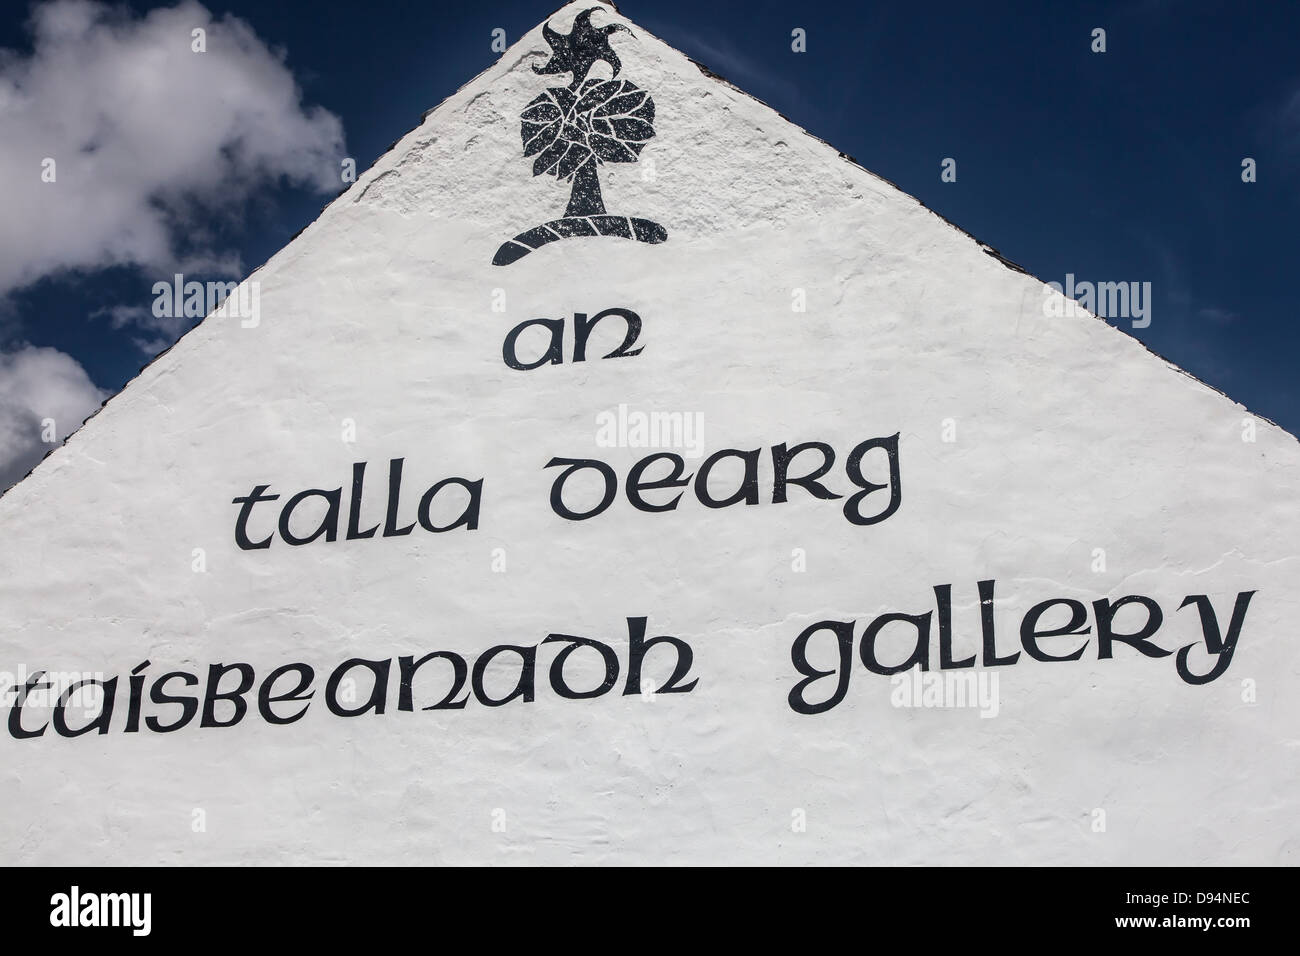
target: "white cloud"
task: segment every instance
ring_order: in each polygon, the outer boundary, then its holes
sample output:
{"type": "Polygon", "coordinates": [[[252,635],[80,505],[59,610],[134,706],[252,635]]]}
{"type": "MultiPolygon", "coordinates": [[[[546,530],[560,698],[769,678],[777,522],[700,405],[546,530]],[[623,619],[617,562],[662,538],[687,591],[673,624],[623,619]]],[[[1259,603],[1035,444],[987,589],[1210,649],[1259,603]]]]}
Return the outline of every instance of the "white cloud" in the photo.
{"type": "Polygon", "coordinates": [[[1300,141],[1300,89],[1296,89],[1291,95],[1288,101],[1284,104],[1279,113],[1278,120],[1284,136],[1288,138],[1287,145],[1293,146],[1300,141]]]}
{"type": "Polygon", "coordinates": [[[24,476],[45,454],[79,427],[109,394],[96,387],[80,364],[70,356],[55,349],[24,346],[12,352],[0,352],[0,492],[24,476]]]}
{"type": "Polygon", "coordinates": [[[194,324],[196,318],[179,315],[154,316],[152,308],[144,306],[117,305],[98,309],[91,313],[90,319],[107,316],[111,327],[115,330],[128,329],[145,334],[133,336],[134,344],[147,356],[155,356],[176,342],[184,332],[194,324]]]}
{"type": "Polygon", "coordinates": [[[60,270],[134,265],[169,276],[173,269],[233,271],[240,266],[234,252],[213,246],[208,226],[219,214],[236,214],[259,187],[282,180],[328,192],[338,191],[344,136],[339,118],[319,107],[303,107],[300,91],[279,52],[270,50],[244,21],[228,16],[219,19],[192,0],[136,18],[127,9],[81,0],[56,0],[35,7],[30,22],[34,48],[30,56],[0,50],[0,206],[5,221],[0,233],[0,296],[60,270]],[[192,52],[192,30],[205,30],[207,53],[192,52]],[[55,183],[41,181],[44,159],[55,160],[55,183]]]}
{"type": "Polygon", "coordinates": [[[1228,310],[1212,306],[1200,308],[1197,313],[1200,318],[1206,319],[1218,325],[1228,325],[1240,321],[1241,317],[1238,313],[1228,310]]]}
{"type": "MultiPolygon", "coordinates": [[[[0,336],[10,339],[20,326],[7,294],[39,279],[68,270],[91,271],[114,265],[135,266],[169,280],[175,271],[239,275],[239,254],[213,240],[213,222],[239,213],[262,186],[286,182],[329,193],[338,190],[344,136],[339,118],[319,107],[306,107],[282,52],[270,50],[245,22],[229,16],[218,19],[194,0],[136,18],[128,9],[82,0],[55,0],[34,7],[30,22],[32,53],[0,50],[0,336]],[[206,53],[192,50],[195,29],[204,30],[206,53]],[[54,182],[42,181],[46,159],[54,160],[54,182]]],[[[73,431],[106,397],[75,359],[54,349],[24,346],[0,354],[0,491],[19,479],[54,445],[45,440],[43,421],[53,420],[57,442],[73,431]]],[[[101,308],[114,329],[128,329],[141,350],[152,355],[171,344],[192,321],[157,318],[137,304],[101,308]]]]}

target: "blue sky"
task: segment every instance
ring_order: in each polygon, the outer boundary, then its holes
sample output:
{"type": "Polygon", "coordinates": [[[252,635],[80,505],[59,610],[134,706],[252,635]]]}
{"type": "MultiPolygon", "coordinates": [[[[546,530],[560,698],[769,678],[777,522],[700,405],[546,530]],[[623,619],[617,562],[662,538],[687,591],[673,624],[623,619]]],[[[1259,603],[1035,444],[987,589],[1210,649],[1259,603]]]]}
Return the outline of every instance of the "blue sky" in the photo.
{"type": "MultiPolygon", "coordinates": [[[[1299,342],[1288,294],[1300,250],[1295,227],[1300,200],[1300,5],[1144,0],[1108,3],[888,4],[624,0],[620,12],[878,173],[1042,279],[1151,282],[1151,324],[1144,330],[1113,320],[1157,352],[1266,418],[1300,434],[1299,342]],[[957,182],[941,181],[941,161],[957,160],[957,182]],[[1091,52],[1093,29],[1106,30],[1106,53],[1091,52]],[[1245,157],[1257,161],[1257,182],[1241,181],[1245,157]],[[795,28],[806,31],[806,53],[790,49],[795,28]]],[[[352,156],[363,170],[441,100],[493,62],[492,30],[503,29],[510,44],[554,10],[554,0],[486,4],[290,2],[118,5],[116,12],[64,0],[54,5],[4,2],[0,36],[0,208],[6,208],[0,271],[0,487],[32,465],[26,435],[55,382],[73,411],[117,391],[188,324],[149,322],[152,283],[178,263],[194,279],[239,278],[284,246],[337,193],[338,156],[352,156]],[[214,37],[233,27],[231,16],[245,23],[231,76],[251,77],[241,99],[215,96],[212,81],[155,69],[160,96],[143,116],[134,94],[154,83],[148,52],[179,23],[216,21],[214,37]],[[53,218],[30,198],[43,188],[33,166],[56,147],[104,159],[84,198],[85,219],[53,218]],[[203,135],[225,121],[240,144],[271,139],[256,157],[203,135]],[[15,95],[27,96],[26,113],[14,114],[15,95]],[[33,30],[32,11],[44,16],[44,34],[33,30]],[[278,137],[256,126],[273,120],[278,137]]]]}

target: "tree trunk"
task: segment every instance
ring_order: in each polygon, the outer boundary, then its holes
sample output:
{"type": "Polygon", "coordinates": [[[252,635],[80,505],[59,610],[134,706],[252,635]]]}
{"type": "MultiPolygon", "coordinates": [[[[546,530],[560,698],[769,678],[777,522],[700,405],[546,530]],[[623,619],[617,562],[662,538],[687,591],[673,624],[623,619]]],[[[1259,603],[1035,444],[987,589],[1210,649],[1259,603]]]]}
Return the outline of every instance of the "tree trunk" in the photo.
{"type": "Polygon", "coordinates": [[[574,176],[570,199],[565,213],[565,217],[577,217],[606,214],[606,210],[604,206],[597,171],[597,164],[593,158],[579,167],[574,176]]]}

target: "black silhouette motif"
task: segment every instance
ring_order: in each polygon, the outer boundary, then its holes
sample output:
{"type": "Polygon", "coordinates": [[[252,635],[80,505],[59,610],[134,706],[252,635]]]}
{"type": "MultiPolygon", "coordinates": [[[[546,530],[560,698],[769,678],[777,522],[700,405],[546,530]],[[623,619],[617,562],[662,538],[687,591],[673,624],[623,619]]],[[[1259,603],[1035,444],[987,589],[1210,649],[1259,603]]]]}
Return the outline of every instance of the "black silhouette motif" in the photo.
{"type": "Polygon", "coordinates": [[[501,244],[492,263],[501,266],[515,262],[540,246],[574,236],[614,236],[649,243],[665,242],[668,233],[660,224],[641,218],[607,215],[596,168],[605,162],[636,162],[643,147],[654,135],[654,104],[649,94],[630,81],[618,78],[622,63],[610,44],[610,36],[619,31],[633,33],[620,23],[594,28],[590,16],[598,7],[579,12],[567,37],[544,25],[542,34],[553,51],[548,62],[533,69],[538,74],[573,74],[568,88],[550,87],[527,105],[520,116],[524,157],[534,157],[533,176],[547,173],[573,185],[564,217],[534,227],[501,244]],[[608,63],[614,74],[608,81],[587,77],[591,68],[598,60],[608,63]]]}

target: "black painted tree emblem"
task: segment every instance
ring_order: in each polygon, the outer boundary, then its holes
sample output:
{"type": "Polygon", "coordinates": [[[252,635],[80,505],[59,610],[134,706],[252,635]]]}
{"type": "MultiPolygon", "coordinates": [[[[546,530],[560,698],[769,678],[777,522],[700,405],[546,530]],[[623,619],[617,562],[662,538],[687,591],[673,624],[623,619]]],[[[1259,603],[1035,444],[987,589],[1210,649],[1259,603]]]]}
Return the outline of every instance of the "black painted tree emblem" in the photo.
{"type": "Polygon", "coordinates": [[[635,163],[643,147],[654,135],[654,104],[648,92],[618,76],[622,64],[610,44],[610,35],[619,31],[632,32],[619,23],[596,28],[590,23],[595,7],[579,12],[567,37],[544,25],[542,33],[553,51],[549,60],[533,71],[539,74],[573,74],[569,87],[550,87],[526,106],[520,116],[524,157],[534,157],[533,176],[548,173],[572,186],[564,217],[534,227],[501,244],[493,260],[494,265],[508,265],[547,243],[575,236],[614,236],[649,243],[665,242],[668,233],[660,224],[641,218],[607,215],[597,171],[602,163],[635,163]],[[587,77],[592,66],[602,59],[613,69],[613,78],[606,80],[587,77]]]}

